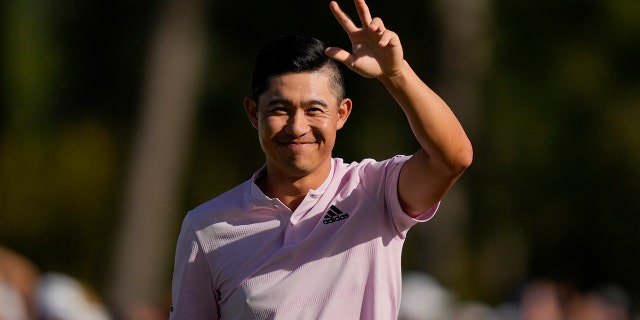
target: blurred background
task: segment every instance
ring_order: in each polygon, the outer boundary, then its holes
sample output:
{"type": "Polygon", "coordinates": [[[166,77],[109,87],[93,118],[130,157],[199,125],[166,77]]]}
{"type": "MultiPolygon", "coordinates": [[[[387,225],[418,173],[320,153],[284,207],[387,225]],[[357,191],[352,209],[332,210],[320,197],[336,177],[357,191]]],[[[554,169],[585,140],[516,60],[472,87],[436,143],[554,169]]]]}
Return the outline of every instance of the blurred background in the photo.
{"type": "MultiPolygon", "coordinates": [[[[0,282],[0,319],[50,318],[63,319],[167,319],[175,242],[182,219],[188,210],[249,178],[264,162],[255,132],[245,117],[241,101],[249,92],[253,56],[262,41],[277,34],[308,33],[348,49],[348,40],[328,9],[328,1],[273,0],[244,3],[210,0],[122,1],[79,1],[7,0],[0,2],[0,282]]],[[[431,222],[414,227],[406,241],[403,262],[412,295],[412,306],[433,307],[422,310],[403,309],[402,319],[637,319],[640,305],[640,91],[640,2],[633,0],[552,0],[530,1],[484,0],[369,0],[370,10],[401,36],[407,59],[420,76],[448,102],[463,124],[474,144],[475,161],[444,201],[441,211],[431,222]],[[533,305],[538,314],[524,312],[533,305]]],[[[413,153],[418,147],[400,110],[378,82],[347,73],[347,91],[354,101],[354,111],[346,127],[340,131],[334,155],[349,161],[413,153]]],[[[340,0],[341,7],[357,18],[351,1],[340,0]]]]}

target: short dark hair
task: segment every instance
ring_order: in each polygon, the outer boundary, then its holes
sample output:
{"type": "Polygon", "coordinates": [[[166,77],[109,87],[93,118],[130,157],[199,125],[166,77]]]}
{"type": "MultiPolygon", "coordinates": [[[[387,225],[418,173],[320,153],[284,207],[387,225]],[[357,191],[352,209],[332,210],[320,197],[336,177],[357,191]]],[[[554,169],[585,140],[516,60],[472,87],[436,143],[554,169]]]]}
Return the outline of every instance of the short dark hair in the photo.
{"type": "Polygon", "coordinates": [[[299,35],[287,35],[273,38],[264,43],[258,52],[255,60],[255,64],[252,77],[252,98],[257,101],[260,95],[269,89],[271,79],[276,76],[282,75],[288,73],[312,72],[320,70],[325,67],[329,68],[331,84],[334,88],[338,101],[341,101],[345,96],[345,88],[343,76],[340,64],[325,54],[326,44],[320,40],[311,36],[299,35]]]}

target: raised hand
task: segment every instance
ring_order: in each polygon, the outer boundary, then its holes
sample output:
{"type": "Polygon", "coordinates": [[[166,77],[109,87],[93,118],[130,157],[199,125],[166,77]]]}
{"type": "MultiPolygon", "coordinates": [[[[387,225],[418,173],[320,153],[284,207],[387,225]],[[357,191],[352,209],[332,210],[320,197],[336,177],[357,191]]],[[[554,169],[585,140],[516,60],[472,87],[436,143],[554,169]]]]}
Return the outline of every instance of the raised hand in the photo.
{"type": "Polygon", "coordinates": [[[399,37],[396,33],[385,28],[382,20],[378,17],[372,18],[368,7],[364,0],[354,0],[355,4],[362,26],[358,28],[352,20],[340,7],[335,1],[330,1],[330,9],[337,20],[348,35],[352,45],[352,53],[337,47],[327,47],[326,54],[330,57],[341,62],[350,69],[364,77],[373,78],[393,77],[400,72],[404,64],[403,52],[399,37]]]}

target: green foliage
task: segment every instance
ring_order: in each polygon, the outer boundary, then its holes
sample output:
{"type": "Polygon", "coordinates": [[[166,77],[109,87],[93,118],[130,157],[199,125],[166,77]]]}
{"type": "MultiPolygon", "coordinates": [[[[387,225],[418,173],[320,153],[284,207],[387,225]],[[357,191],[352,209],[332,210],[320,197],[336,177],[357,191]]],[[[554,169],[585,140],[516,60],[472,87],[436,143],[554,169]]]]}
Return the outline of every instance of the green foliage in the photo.
{"type": "Polygon", "coordinates": [[[640,185],[638,154],[640,141],[638,91],[639,76],[637,55],[640,41],[638,4],[631,1],[548,1],[525,3],[498,1],[496,5],[494,67],[487,84],[488,96],[484,122],[485,132],[480,150],[476,152],[480,165],[476,167],[475,206],[482,234],[489,237],[492,226],[506,219],[521,225],[527,237],[531,254],[531,276],[546,276],[588,287],[612,281],[637,291],[640,287],[637,275],[629,270],[640,267],[638,258],[628,258],[628,253],[638,252],[640,240],[638,233],[640,207],[636,200],[640,185]]]}

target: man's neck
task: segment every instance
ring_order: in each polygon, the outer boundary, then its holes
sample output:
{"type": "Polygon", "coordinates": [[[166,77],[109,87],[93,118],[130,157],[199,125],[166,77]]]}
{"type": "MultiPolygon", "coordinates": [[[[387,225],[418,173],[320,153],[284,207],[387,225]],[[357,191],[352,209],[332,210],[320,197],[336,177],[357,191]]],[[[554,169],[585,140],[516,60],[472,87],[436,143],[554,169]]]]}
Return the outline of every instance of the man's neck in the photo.
{"type": "Polygon", "coordinates": [[[307,194],[309,190],[319,188],[324,182],[328,176],[331,169],[331,163],[326,167],[311,174],[299,177],[283,174],[273,169],[269,170],[268,164],[264,173],[257,178],[256,183],[261,190],[268,196],[272,198],[277,198],[285,205],[293,211],[298,207],[307,194]]]}

